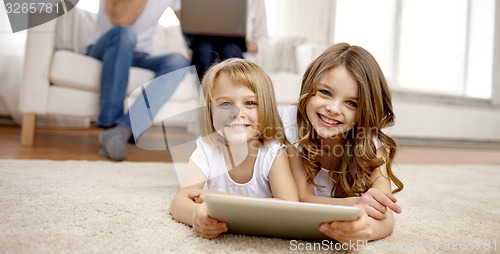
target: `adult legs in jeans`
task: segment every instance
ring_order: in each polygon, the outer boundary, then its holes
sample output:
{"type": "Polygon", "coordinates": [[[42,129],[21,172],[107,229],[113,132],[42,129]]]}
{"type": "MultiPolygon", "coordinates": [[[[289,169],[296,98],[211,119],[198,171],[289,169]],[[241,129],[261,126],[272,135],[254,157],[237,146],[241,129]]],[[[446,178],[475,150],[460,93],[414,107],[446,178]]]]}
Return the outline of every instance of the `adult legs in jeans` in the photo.
{"type": "Polygon", "coordinates": [[[114,126],[117,119],[122,116],[124,111],[123,104],[126,94],[128,83],[129,70],[133,61],[137,39],[135,34],[130,28],[123,26],[118,26],[111,29],[100,37],[98,41],[88,49],[87,55],[91,56],[102,61],[102,67],[100,93],[100,111],[97,122],[97,126],[108,128],[99,135],[99,141],[101,145],[99,153],[103,156],[118,160],[122,160],[126,158],[126,148],[125,143],[128,139],[130,135],[130,129],[125,126],[114,126]]]}
{"type": "Polygon", "coordinates": [[[235,43],[229,42],[227,43],[223,43],[220,47],[220,54],[221,60],[225,60],[231,58],[243,58],[242,52],[241,48],[235,43]]]}
{"type": "Polygon", "coordinates": [[[100,150],[100,155],[117,160],[122,160],[126,158],[126,144],[133,132],[136,139],[151,125],[152,119],[174,92],[178,85],[184,78],[190,64],[188,60],[180,54],[175,53],[159,56],[152,56],[142,53],[136,53],[133,62],[133,66],[135,66],[149,69],[155,72],[156,78],[151,81],[144,91],[142,91],[143,97],[137,99],[135,103],[131,105],[126,114],[118,118],[115,122],[116,126],[102,132],[99,137],[102,148],[100,150]],[[133,125],[130,120],[130,114],[136,112],[133,125]]]}
{"type": "MultiPolygon", "coordinates": [[[[144,53],[139,53],[135,52],[136,36],[130,28],[119,26],[113,28],[102,36],[94,45],[90,47],[87,54],[102,61],[103,65],[101,81],[100,110],[97,125],[110,128],[100,133],[99,140],[101,145],[100,154],[104,156],[117,160],[122,160],[126,158],[126,143],[131,135],[131,127],[128,115],[123,115],[124,110],[123,105],[126,94],[128,83],[129,70],[131,66],[136,66],[150,69],[155,72],[157,77],[164,74],[189,65],[189,61],[179,54],[171,54],[163,56],[151,57],[144,53]]],[[[165,95],[163,102],[169,98],[182,78],[168,86],[172,88],[172,92],[168,92],[162,91],[157,93],[165,95]]]]}
{"type": "Polygon", "coordinates": [[[87,55],[91,56],[102,61],[102,68],[100,92],[100,110],[97,122],[97,125],[101,127],[112,127],[117,119],[122,116],[124,111],[123,104],[126,94],[129,76],[129,70],[132,64],[136,42],[136,35],[130,28],[122,26],[118,26],[111,29],[106,33],[93,45],[88,50],[87,55]]]}
{"type": "Polygon", "coordinates": [[[216,49],[213,42],[205,41],[200,41],[194,44],[192,49],[193,65],[195,65],[198,76],[201,81],[203,76],[208,69],[218,58],[216,49]]]}
{"type": "Polygon", "coordinates": [[[152,121],[151,117],[155,116],[172,95],[179,84],[184,78],[187,72],[191,71],[189,60],[179,53],[172,53],[159,56],[150,56],[146,54],[140,57],[135,58],[133,65],[139,67],[150,69],[156,73],[156,76],[142,92],[142,98],[138,98],[135,103],[131,105],[127,113],[116,121],[117,124],[129,126],[133,129],[133,133],[136,140],[151,125],[152,121]],[[130,114],[134,114],[133,117],[134,122],[132,124],[130,114]]]}

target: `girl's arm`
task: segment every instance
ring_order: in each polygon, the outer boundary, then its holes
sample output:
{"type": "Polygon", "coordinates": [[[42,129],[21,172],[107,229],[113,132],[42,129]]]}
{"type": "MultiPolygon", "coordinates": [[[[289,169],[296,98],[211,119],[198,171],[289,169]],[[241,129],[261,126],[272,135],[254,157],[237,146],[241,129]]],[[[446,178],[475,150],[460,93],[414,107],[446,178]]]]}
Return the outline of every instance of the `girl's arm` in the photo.
{"type": "Polygon", "coordinates": [[[199,167],[190,160],[187,167],[185,174],[182,179],[178,190],[172,202],[170,212],[174,218],[178,221],[191,226],[193,225],[192,220],[194,211],[198,204],[195,204],[194,200],[189,197],[190,193],[197,190],[201,190],[206,180],[206,176],[199,167]]]}
{"type": "Polygon", "coordinates": [[[288,158],[285,149],[280,149],[278,152],[269,172],[269,181],[272,193],[274,198],[279,199],[293,201],[299,201],[298,197],[297,188],[295,183],[294,178],[290,170],[290,166],[288,158]]]}
{"type": "Polygon", "coordinates": [[[208,216],[208,212],[205,204],[201,203],[201,204],[195,202],[190,196],[192,196],[192,192],[199,192],[205,183],[206,177],[202,170],[191,161],[190,160],[185,174],[180,184],[180,186],[172,202],[170,210],[171,215],[178,221],[193,227],[194,230],[198,236],[211,239],[216,237],[227,230],[227,226],[224,222],[220,222],[208,216]]]}
{"type": "MultiPolygon", "coordinates": [[[[372,189],[380,190],[380,192],[371,192],[366,204],[363,196],[360,205],[369,204],[370,207],[364,209],[367,210],[374,207],[379,211],[385,212],[384,219],[378,219],[369,217],[373,233],[369,240],[379,239],[387,236],[393,231],[394,225],[393,211],[401,214],[401,209],[395,202],[397,201],[391,193],[391,181],[387,172],[386,164],[385,163],[379,167],[376,168],[372,175],[370,180],[373,182],[372,189]]],[[[387,162],[387,159],[383,150],[383,146],[377,150],[377,157],[382,158],[387,162]]],[[[374,211],[366,211],[369,214],[374,211]]],[[[363,195],[364,197],[368,192],[363,195]]]]}
{"type": "MultiPolygon", "coordinates": [[[[341,222],[339,221],[330,223],[328,228],[324,224],[320,227],[320,231],[340,242],[346,242],[358,240],[374,240],[383,238],[392,233],[394,226],[394,219],[392,211],[393,210],[398,213],[401,213],[401,208],[395,204],[396,200],[395,199],[391,200],[391,184],[385,164],[375,170],[371,177],[373,184],[372,189],[363,195],[364,196],[368,194],[370,197],[365,200],[370,200],[371,205],[364,204],[365,201],[363,196],[359,205],[362,211],[357,220],[352,222],[341,222]],[[367,214],[373,206],[374,202],[378,202],[377,206],[384,206],[378,209],[385,211],[383,219],[375,219],[367,214]]],[[[385,159],[381,147],[377,152],[377,156],[385,159]]]]}
{"type": "Polygon", "coordinates": [[[307,175],[306,170],[303,164],[303,160],[298,149],[287,141],[285,141],[290,167],[297,186],[298,193],[299,199],[302,202],[316,203],[338,205],[346,205],[350,206],[353,205],[358,204],[360,197],[338,198],[333,198],[320,196],[316,196],[314,192],[314,186],[307,183],[307,175]]]}

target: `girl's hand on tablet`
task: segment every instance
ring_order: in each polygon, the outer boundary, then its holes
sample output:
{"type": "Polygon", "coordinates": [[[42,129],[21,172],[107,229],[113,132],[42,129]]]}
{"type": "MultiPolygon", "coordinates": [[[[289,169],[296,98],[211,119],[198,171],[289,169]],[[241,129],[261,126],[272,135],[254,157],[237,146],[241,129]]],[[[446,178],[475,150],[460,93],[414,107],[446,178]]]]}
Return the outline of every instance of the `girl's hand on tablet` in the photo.
{"type": "Polygon", "coordinates": [[[194,202],[200,204],[204,202],[204,194],[205,194],[203,189],[192,189],[194,190],[190,190],[190,192],[188,194],[188,198],[192,200],[194,202]]]}
{"type": "Polygon", "coordinates": [[[227,231],[227,226],[225,222],[221,222],[209,216],[207,208],[204,204],[200,204],[195,208],[195,212],[193,214],[193,219],[192,223],[195,233],[199,236],[204,238],[211,239],[218,237],[221,234],[227,231]]]}
{"type": "Polygon", "coordinates": [[[205,195],[209,193],[218,193],[215,191],[204,189],[192,189],[188,194],[188,198],[192,200],[196,203],[199,204],[203,203],[205,198],[205,195]]]}
{"type": "Polygon", "coordinates": [[[367,214],[362,207],[357,206],[361,211],[356,220],[352,221],[336,221],[329,223],[322,223],[319,228],[319,231],[332,238],[342,243],[350,243],[355,242],[358,240],[367,240],[372,236],[373,232],[370,219],[367,214]]]}
{"type": "Polygon", "coordinates": [[[388,193],[384,193],[376,188],[370,188],[367,192],[362,195],[358,203],[366,211],[367,215],[375,219],[381,220],[386,218],[387,207],[397,213],[401,213],[401,210],[400,206],[396,204],[396,199],[393,195],[388,193]]]}

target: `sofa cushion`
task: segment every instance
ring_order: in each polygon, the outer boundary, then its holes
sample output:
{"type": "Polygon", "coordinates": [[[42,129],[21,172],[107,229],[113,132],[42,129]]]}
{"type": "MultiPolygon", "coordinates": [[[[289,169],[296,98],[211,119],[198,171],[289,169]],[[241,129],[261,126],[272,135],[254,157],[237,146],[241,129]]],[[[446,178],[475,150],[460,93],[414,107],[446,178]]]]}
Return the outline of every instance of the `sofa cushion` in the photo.
{"type": "MultiPolygon", "coordinates": [[[[51,69],[49,75],[49,80],[54,86],[58,86],[94,92],[100,92],[100,83],[102,63],[98,60],[88,56],[64,50],[57,50],[54,54],[51,65],[51,69]]],[[[154,72],[146,69],[135,67],[131,67],[130,72],[127,93],[128,94],[146,82],[154,78],[154,72]]]]}
{"type": "Polygon", "coordinates": [[[270,73],[269,75],[273,83],[274,88],[276,96],[276,100],[279,108],[293,104],[298,102],[298,96],[299,98],[301,80],[302,76],[298,74],[296,74],[285,72],[279,72],[277,73],[270,73]]]}

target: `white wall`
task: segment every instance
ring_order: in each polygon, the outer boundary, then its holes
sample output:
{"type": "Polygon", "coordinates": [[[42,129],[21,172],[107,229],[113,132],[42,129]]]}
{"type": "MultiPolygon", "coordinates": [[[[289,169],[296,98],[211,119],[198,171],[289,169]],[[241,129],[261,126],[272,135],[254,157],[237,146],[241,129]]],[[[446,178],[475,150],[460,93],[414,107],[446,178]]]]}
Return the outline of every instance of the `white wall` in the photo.
{"type": "Polygon", "coordinates": [[[500,142],[500,108],[492,106],[447,104],[436,102],[425,102],[414,100],[408,100],[403,96],[399,96],[396,94],[393,99],[393,104],[396,117],[396,124],[389,132],[392,136],[404,138],[420,138],[446,140],[488,141],[496,142],[500,142]]]}

